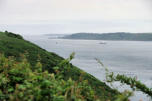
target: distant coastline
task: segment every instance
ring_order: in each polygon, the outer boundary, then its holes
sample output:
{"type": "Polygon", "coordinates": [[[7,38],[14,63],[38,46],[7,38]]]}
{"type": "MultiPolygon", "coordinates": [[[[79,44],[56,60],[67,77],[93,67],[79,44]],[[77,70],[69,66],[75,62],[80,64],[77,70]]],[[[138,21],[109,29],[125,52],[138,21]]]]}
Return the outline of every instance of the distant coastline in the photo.
{"type": "Polygon", "coordinates": [[[114,33],[75,33],[70,35],[66,35],[62,37],[58,37],[64,39],[76,39],[91,40],[114,40],[118,41],[116,40],[121,41],[121,40],[124,41],[152,41],[152,33],[131,33],[121,32],[118,32],[114,33]]]}

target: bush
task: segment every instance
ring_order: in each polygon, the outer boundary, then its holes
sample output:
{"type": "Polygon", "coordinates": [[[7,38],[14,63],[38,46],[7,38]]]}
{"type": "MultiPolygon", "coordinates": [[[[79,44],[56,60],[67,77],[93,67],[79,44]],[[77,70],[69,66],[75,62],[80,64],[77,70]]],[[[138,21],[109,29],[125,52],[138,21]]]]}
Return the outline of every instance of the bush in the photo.
{"type": "Polygon", "coordinates": [[[19,39],[23,39],[23,37],[17,34],[15,34],[11,32],[5,31],[5,33],[7,36],[19,39]]]}
{"type": "MultiPolygon", "coordinates": [[[[31,66],[24,57],[23,57],[21,62],[16,62],[14,58],[7,58],[3,55],[0,55],[0,100],[3,101],[9,100],[10,101],[79,101],[77,100],[86,101],[93,101],[99,99],[97,98],[99,97],[95,96],[94,89],[90,86],[89,85],[87,80],[81,82],[75,81],[70,78],[66,81],[63,78],[63,72],[56,70],[59,73],[56,75],[53,73],[48,73],[48,71],[43,71],[42,73],[42,66],[40,62],[37,63],[34,70],[31,69],[31,66]]],[[[63,64],[65,65],[65,70],[67,69],[69,64],[67,62],[67,65],[63,64]]]]}

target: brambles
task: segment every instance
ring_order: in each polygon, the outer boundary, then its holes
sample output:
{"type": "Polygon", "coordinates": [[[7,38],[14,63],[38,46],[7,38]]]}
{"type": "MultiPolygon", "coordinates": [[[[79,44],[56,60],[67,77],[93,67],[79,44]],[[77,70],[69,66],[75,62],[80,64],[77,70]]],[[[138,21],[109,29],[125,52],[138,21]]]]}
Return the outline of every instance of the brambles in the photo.
{"type": "MultiPolygon", "coordinates": [[[[134,78],[131,77],[126,77],[128,76],[117,74],[116,76],[113,72],[109,72],[109,71],[103,64],[99,59],[96,59],[99,64],[103,67],[104,67],[106,74],[106,81],[112,85],[113,82],[118,81],[123,84],[125,84],[129,85],[132,90],[135,91],[140,91],[146,94],[151,97],[152,97],[152,88],[148,88],[145,84],[141,83],[141,81],[138,81],[135,76],[134,78]]],[[[132,97],[132,93],[134,92],[126,91],[123,93],[121,93],[126,95],[124,96],[128,98],[126,99],[125,97],[126,100],[123,101],[127,101],[127,100],[131,95],[132,97]]],[[[120,98],[120,95],[118,95],[119,97],[117,98],[120,98]]]]}
{"type": "Polygon", "coordinates": [[[152,96],[152,88],[149,88],[144,84],[139,81],[138,82],[134,76],[134,78],[128,77],[124,75],[117,74],[116,76],[114,75],[112,74],[114,73],[112,73],[108,75],[109,79],[107,80],[108,82],[119,81],[123,84],[126,84],[130,86],[130,89],[131,87],[133,91],[137,90],[135,91],[141,91],[146,94],[150,96],[151,98],[152,96]]]}
{"type": "MultiPolygon", "coordinates": [[[[56,75],[53,73],[48,73],[48,71],[43,71],[42,73],[42,65],[38,62],[35,67],[36,67],[35,70],[32,70],[30,65],[25,58],[20,62],[16,62],[14,58],[7,58],[3,55],[0,55],[0,100],[3,101],[7,100],[14,101],[16,100],[21,101],[35,101],[33,100],[40,101],[53,101],[74,101],[78,100],[87,101],[91,100],[91,101],[99,99],[97,98],[99,97],[95,96],[94,90],[91,86],[90,87],[87,80],[81,82],[75,81],[70,78],[66,81],[63,78],[63,76],[59,77],[65,72],[58,71],[60,72],[56,75]]],[[[68,68],[69,63],[67,62],[63,62],[63,63],[59,65],[64,65],[65,69],[68,68]]]]}

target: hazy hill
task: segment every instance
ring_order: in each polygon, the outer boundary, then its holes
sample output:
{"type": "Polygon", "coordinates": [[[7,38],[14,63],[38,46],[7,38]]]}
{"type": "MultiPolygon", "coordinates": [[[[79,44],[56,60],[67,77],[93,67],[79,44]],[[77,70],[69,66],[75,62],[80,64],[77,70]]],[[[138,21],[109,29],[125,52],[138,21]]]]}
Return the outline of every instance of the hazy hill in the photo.
{"type": "Polygon", "coordinates": [[[123,40],[138,41],[152,41],[152,33],[130,33],[118,32],[116,33],[100,33],[102,34],[98,33],[76,33],[71,35],[67,35],[61,38],[68,39],[80,39],[95,40],[123,40]]]}

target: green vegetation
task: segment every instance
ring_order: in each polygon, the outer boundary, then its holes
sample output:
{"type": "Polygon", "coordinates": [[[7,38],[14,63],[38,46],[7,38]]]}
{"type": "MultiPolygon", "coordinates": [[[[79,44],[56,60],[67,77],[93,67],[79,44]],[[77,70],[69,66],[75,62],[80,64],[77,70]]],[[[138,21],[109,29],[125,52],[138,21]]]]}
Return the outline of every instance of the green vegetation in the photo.
{"type": "Polygon", "coordinates": [[[127,94],[121,94],[116,90],[112,89],[103,82],[100,81],[91,75],[81,70],[69,63],[69,61],[73,58],[73,54],[69,59],[66,59],[66,60],[59,56],[54,53],[48,52],[34,44],[30,43],[30,42],[25,40],[19,35],[14,34],[6,31],[7,32],[0,32],[0,51],[3,55],[0,56],[0,99],[4,101],[7,100],[16,101],[20,101],[21,100],[26,101],[27,99],[30,101],[36,100],[37,101],[47,100],[62,101],[62,100],[77,101],[80,99],[83,101],[94,101],[98,99],[100,100],[98,101],[127,101],[125,100],[120,100],[116,98],[119,96],[124,96],[127,94]],[[25,57],[21,54],[25,54],[26,59],[22,57],[25,57]]]}
{"type": "Polygon", "coordinates": [[[70,35],[68,35],[61,38],[66,39],[80,39],[95,40],[124,40],[139,41],[152,41],[152,33],[130,33],[118,32],[116,33],[78,33],[70,35]]]}
{"type": "MultiPolygon", "coordinates": [[[[122,97],[125,98],[127,101],[128,98],[129,97],[132,96],[133,91],[141,91],[142,92],[146,94],[152,99],[152,88],[147,87],[147,86],[136,79],[136,77],[132,78],[133,77],[127,77],[126,75],[122,75],[118,74],[116,76],[113,72],[109,72],[109,71],[99,59],[96,59],[99,64],[103,67],[104,67],[106,74],[106,81],[112,85],[113,82],[117,82],[118,81],[122,84],[124,84],[129,85],[132,90],[132,91],[126,92],[127,95],[128,93],[128,97],[127,96],[123,97],[125,96],[122,97]]],[[[119,96],[118,98],[120,98],[119,96]]]]}
{"type": "MultiPolygon", "coordinates": [[[[90,86],[89,85],[87,80],[85,80],[81,82],[75,81],[70,78],[67,80],[62,79],[64,78],[63,73],[66,71],[59,71],[59,70],[55,68],[56,72],[57,70],[58,76],[53,73],[48,73],[48,71],[46,71],[42,72],[42,66],[39,61],[34,68],[36,68],[32,70],[30,65],[24,57],[22,61],[17,63],[14,58],[7,58],[3,55],[0,55],[0,100],[3,101],[51,101],[92,101],[97,100],[100,98],[99,97],[95,95],[94,89],[90,86]]],[[[69,68],[68,61],[65,61],[61,63],[65,65],[64,66],[65,70],[69,68]],[[67,65],[64,64],[66,63],[67,65]]]]}
{"type": "Polygon", "coordinates": [[[125,84],[129,85],[132,89],[133,91],[137,90],[135,91],[141,91],[146,94],[150,96],[151,98],[152,96],[152,88],[148,88],[147,86],[139,81],[138,82],[134,76],[134,78],[128,77],[124,75],[121,75],[119,74],[115,76],[113,73],[110,73],[108,76],[107,82],[110,82],[119,81],[123,84],[125,84]]]}
{"type": "MultiPolygon", "coordinates": [[[[54,67],[55,73],[49,73],[47,70],[43,71],[42,68],[42,64],[38,61],[34,67],[32,67],[23,54],[20,62],[17,62],[15,58],[13,57],[6,58],[3,54],[0,54],[0,101],[128,101],[128,99],[131,95],[133,93],[126,91],[123,93],[115,95],[115,99],[111,100],[110,99],[108,100],[103,97],[96,95],[95,90],[95,88],[90,85],[88,81],[89,80],[82,80],[84,73],[82,70],[81,75],[78,80],[74,80],[70,77],[66,80],[64,80],[64,76],[67,70],[68,70],[72,67],[71,66],[70,62],[73,57],[73,53],[68,59],[62,61],[58,66],[54,67]],[[64,66],[62,71],[60,71],[60,67],[64,66]]],[[[110,98],[110,94],[108,97],[110,98]]],[[[101,91],[104,92],[104,90],[101,91]]]]}
{"type": "Polygon", "coordinates": [[[20,60],[20,54],[26,54],[28,61],[31,65],[35,65],[37,61],[35,61],[39,58],[41,59],[40,61],[45,68],[45,69],[49,69],[50,72],[53,72],[53,69],[49,67],[53,67],[54,66],[63,59],[64,58],[62,58],[54,53],[52,53],[48,52],[34,44],[33,44],[30,42],[25,40],[19,35],[14,34],[10,32],[5,31],[5,33],[1,32],[0,33],[0,53],[4,53],[6,57],[11,56],[12,56],[16,57],[19,62],[20,60]]]}

